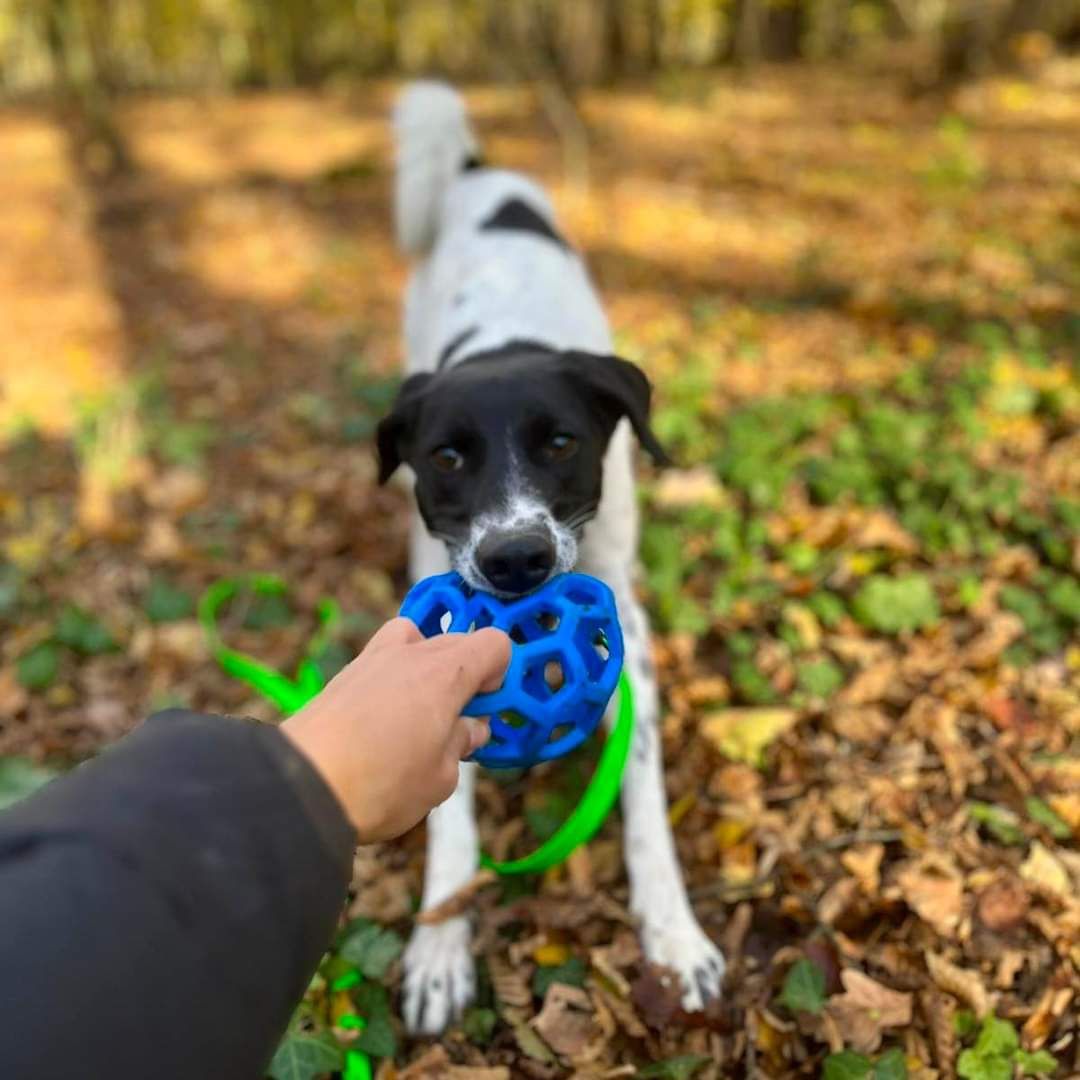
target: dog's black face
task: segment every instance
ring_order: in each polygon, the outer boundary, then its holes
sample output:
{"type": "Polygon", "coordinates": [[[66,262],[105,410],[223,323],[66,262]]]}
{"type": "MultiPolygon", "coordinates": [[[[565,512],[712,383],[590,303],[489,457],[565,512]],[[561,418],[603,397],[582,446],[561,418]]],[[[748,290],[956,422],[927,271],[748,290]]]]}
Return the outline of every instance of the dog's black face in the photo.
{"type": "Polygon", "coordinates": [[[575,565],[580,531],[595,513],[601,495],[603,456],[617,422],[627,416],[643,446],[661,463],[667,459],[648,425],[650,385],[638,368],[618,358],[575,352],[560,353],[524,343],[477,356],[442,372],[412,376],[403,384],[392,412],[378,427],[380,482],[385,482],[402,462],[415,471],[417,505],[430,532],[447,543],[454,567],[471,585],[506,596],[526,593],[575,565]]]}

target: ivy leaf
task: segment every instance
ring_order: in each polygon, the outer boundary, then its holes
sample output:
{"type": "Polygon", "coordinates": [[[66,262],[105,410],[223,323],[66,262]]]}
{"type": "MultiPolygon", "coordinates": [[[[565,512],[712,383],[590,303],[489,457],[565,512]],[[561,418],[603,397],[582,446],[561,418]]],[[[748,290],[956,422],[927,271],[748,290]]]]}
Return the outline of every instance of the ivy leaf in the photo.
{"type": "Polygon", "coordinates": [[[708,1063],[712,1059],[702,1055],[683,1055],[657,1062],[637,1072],[637,1076],[645,1078],[663,1078],[663,1080],[690,1080],[702,1066],[708,1063]]]}
{"type": "Polygon", "coordinates": [[[1019,1038],[1014,1026],[1009,1022],[990,1015],[984,1019],[974,1047],[975,1053],[984,1056],[1012,1056],[1019,1049],[1019,1038]]]}
{"type": "Polygon", "coordinates": [[[864,1055],[853,1051],[844,1050],[830,1055],[824,1061],[822,1072],[822,1080],[866,1080],[873,1066],[871,1060],[864,1055]]]}
{"type": "Polygon", "coordinates": [[[532,977],[532,991],[538,998],[543,998],[552,984],[557,983],[578,987],[583,987],[586,973],[584,963],[580,957],[572,956],[562,964],[554,966],[539,966],[532,977]]]}
{"type": "Polygon", "coordinates": [[[55,626],[55,639],[61,643],[84,655],[98,655],[116,649],[116,643],[102,623],[93,615],[78,607],[69,605],[62,610],[55,626]]]}
{"type": "Polygon", "coordinates": [[[365,1020],[365,1027],[354,1047],[376,1057],[391,1057],[397,1052],[396,1038],[391,1020],[387,992],[380,984],[368,981],[362,983],[352,992],[357,1014],[365,1020]]]}
{"type": "Polygon", "coordinates": [[[465,1035],[473,1043],[480,1046],[485,1046],[490,1043],[498,1020],[497,1015],[492,1008],[470,1007],[465,1011],[462,1024],[465,1035]]]}
{"type": "Polygon", "coordinates": [[[23,758],[15,757],[0,758],[0,810],[31,794],[55,777],[55,772],[41,767],[23,758]]]}
{"type": "Polygon", "coordinates": [[[161,576],[154,576],[143,599],[143,609],[150,621],[157,623],[164,623],[182,620],[192,615],[195,608],[194,600],[190,594],[161,576]]]}
{"type": "Polygon", "coordinates": [[[940,616],[938,601],[929,578],[919,573],[894,577],[874,574],[867,578],[853,599],[852,609],[856,619],[870,628],[886,634],[896,634],[918,630],[936,623],[940,616]]]}
{"type": "Polygon", "coordinates": [[[279,1046],[270,1064],[268,1075],[275,1080],[311,1080],[342,1068],[344,1064],[344,1053],[340,1045],[327,1033],[319,1034],[298,1032],[288,1034],[279,1046]]]}
{"type": "Polygon", "coordinates": [[[1025,805],[1028,815],[1032,820],[1046,828],[1056,840],[1069,840],[1072,835],[1072,829],[1047,803],[1035,796],[1029,796],[1026,800],[1025,805]]]}
{"type": "Polygon", "coordinates": [[[957,1074],[965,1080],[1012,1080],[1013,1074],[1012,1058],[993,1055],[985,1056],[978,1053],[973,1049],[967,1049],[961,1052],[957,1060],[957,1074]]]}
{"type": "Polygon", "coordinates": [[[45,641],[31,648],[20,657],[16,665],[16,676],[19,683],[28,690],[44,690],[54,682],[59,670],[60,654],[56,644],[51,641],[45,641]]]}
{"type": "Polygon", "coordinates": [[[804,1012],[819,1014],[825,1006],[825,976],[819,967],[807,958],[801,958],[795,962],[787,972],[779,1001],[793,1013],[804,1012]]]}
{"type": "Polygon", "coordinates": [[[906,1059],[903,1051],[898,1048],[893,1048],[880,1056],[874,1065],[873,1074],[873,1080],[906,1080],[908,1073],[906,1059]]]}
{"type": "Polygon", "coordinates": [[[1058,1063],[1051,1053],[1045,1050],[1030,1052],[1021,1049],[1016,1052],[1015,1059],[1024,1075],[1049,1075],[1054,1073],[1058,1067],[1058,1063]]]}
{"type": "Polygon", "coordinates": [[[367,920],[359,919],[351,923],[338,947],[339,955],[351,965],[359,969],[364,976],[373,979],[381,979],[403,950],[404,945],[400,937],[395,933],[367,920]]]}

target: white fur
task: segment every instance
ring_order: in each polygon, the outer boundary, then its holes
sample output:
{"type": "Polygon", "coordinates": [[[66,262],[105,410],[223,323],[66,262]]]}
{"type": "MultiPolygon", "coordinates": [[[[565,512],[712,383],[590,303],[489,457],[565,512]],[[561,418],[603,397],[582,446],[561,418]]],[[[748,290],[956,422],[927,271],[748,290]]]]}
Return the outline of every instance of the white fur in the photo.
{"type": "Polygon", "coordinates": [[[465,542],[451,550],[451,560],[455,569],[470,585],[479,590],[492,589],[477,564],[477,553],[482,543],[489,534],[511,534],[533,528],[544,533],[551,538],[555,548],[554,574],[566,573],[574,568],[578,555],[578,541],[573,531],[554,517],[548,506],[537,498],[526,486],[520,470],[515,464],[511,468],[502,502],[495,512],[484,514],[472,521],[465,542]]]}
{"type": "MultiPolygon", "coordinates": [[[[526,232],[480,230],[479,226],[510,197],[520,198],[552,222],[555,213],[543,190],[516,173],[486,169],[447,176],[441,195],[431,195],[432,162],[463,161],[476,144],[462,135],[464,108],[446,106],[444,86],[437,95],[446,123],[411,126],[400,154],[398,222],[406,250],[432,250],[415,269],[404,304],[408,372],[433,371],[444,348],[470,327],[478,329],[455,359],[524,338],[557,349],[611,352],[611,332],[580,257],[549,240],[526,232]],[[412,194],[425,191],[422,208],[412,194]],[[415,161],[425,172],[410,176],[415,161]]],[[[477,544],[487,530],[541,521],[558,537],[558,572],[577,566],[605,580],[615,592],[625,639],[625,668],[634,687],[636,718],[634,741],[622,788],[626,855],[633,912],[639,917],[644,951],[649,960],[675,970],[682,982],[684,1007],[695,1010],[720,993],[724,970],[723,956],[699,926],[687,898],[667,818],[660,740],[658,691],[650,657],[648,619],[633,590],[638,524],[633,467],[633,437],[628,423],[622,420],[613,435],[604,462],[603,494],[594,519],[585,527],[581,542],[564,526],[556,533],[549,511],[510,477],[503,511],[474,523],[468,540],[455,555],[455,563],[473,584],[480,582],[474,559],[477,544]]],[[[405,1019],[413,1031],[435,1034],[442,1030],[472,999],[469,923],[461,917],[431,927],[418,927],[405,954],[405,1019]]],[[[430,907],[463,886],[477,869],[478,849],[472,814],[473,767],[462,766],[462,780],[453,796],[428,818],[428,857],[423,907],[430,907]]],[[[448,559],[444,544],[429,536],[417,516],[411,546],[413,580],[446,570],[448,559]]],[[[407,92],[398,117],[436,100],[428,83],[407,92]]]]}

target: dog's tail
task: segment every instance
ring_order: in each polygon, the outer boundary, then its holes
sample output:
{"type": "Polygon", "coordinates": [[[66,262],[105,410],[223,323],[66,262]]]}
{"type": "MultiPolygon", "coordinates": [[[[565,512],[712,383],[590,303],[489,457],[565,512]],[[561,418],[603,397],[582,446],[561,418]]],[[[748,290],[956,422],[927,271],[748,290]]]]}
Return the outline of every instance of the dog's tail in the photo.
{"type": "Polygon", "coordinates": [[[419,81],[406,88],[396,103],[393,119],[397,148],[397,167],[395,189],[395,224],[398,243],[403,251],[416,255],[425,253],[433,246],[438,228],[439,205],[444,190],[459,172],[477,158],[477,143],[468,122],[464,102],[460,95],[447,85],[431,81],[419,81]]]}

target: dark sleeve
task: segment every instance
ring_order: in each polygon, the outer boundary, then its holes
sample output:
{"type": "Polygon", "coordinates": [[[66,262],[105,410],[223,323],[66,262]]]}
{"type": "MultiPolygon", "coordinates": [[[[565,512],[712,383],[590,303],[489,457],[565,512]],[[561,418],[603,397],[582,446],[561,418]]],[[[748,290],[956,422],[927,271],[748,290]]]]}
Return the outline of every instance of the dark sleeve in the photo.
{"type": "Polygon", "coordinates": [[[350,877],[355,836],[338,802],[308,762],[275,727],[175,710],[157,715],[105,753],[0,815],[0,1076],[30,1080],[68,1076],[122,1080],[251,1080],[260,1077],[335,928],[350,877]]]}

